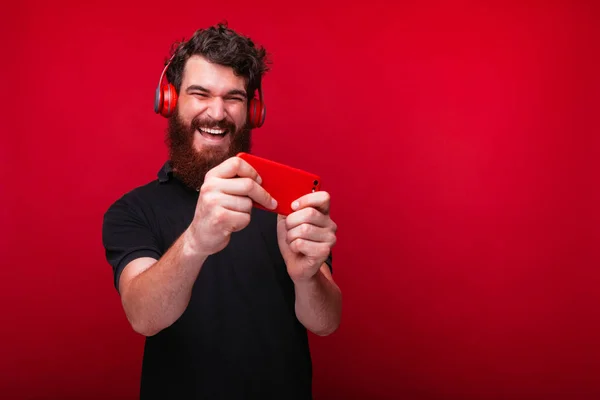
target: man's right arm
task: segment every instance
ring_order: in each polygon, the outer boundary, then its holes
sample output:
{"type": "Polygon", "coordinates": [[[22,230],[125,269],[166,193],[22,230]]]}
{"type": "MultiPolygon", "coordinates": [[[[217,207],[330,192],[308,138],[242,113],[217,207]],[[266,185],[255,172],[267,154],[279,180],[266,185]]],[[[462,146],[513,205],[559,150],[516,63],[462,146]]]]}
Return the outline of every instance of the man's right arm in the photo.
{"type": "MultiPolygon", "coordinates": [[[[204,183],[201,188],[192,223],[164,254],[158,259],[147,256],[140,256],[131,261],[123,268],[117,283],[126,315],[135,331],[147,336],[156,334],[176,321],[183,313],[189,303],[194,283],[207,257],[220,251],[229,243],[231,233],[241,230],[249,224],[253,200],[269,209],[273,209],[278,205],[260,185],[261,179],[253,168],[240,158],[232,157],[211,170],[206,174],[204,183]]],[[[112,243],[109,247],[122,252],[130,248],[142,248],[151,247],[147,242],[137,243],[138,239],[123,239],[134,243],[120,243],[121,237],[134,238],[147,236],[147,229],[133,217],[124,228],[120,222],[111,222],[117,231],[122,230],[126,231],[127,235],[112,236],[108,233],[107,241],[112,243]]]]}
{"type": "Polygon", "coordinates": [[[167,252],[158,260],[146,257],[136,259],[128,264],[121,273],[119,281],[119,290],[124,311],[131,325],[136,332],[146,336],[152,336],[174,323],[186,309],[190,299],[193,285],[207,256],[194,249],[189,228],[178,238],[167,252]]]}

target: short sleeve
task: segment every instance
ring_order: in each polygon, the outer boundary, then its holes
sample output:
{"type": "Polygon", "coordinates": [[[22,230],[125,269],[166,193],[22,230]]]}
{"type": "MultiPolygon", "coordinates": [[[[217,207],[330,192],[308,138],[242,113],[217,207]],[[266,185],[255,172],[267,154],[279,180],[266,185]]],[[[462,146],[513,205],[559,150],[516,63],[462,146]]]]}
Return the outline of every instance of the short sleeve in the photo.
{"type": "Polygon", "coordinates": [[[144,257],[151,257],[158,260],[161,256],[161,254],[158,242],[142,212],[129,202],[122,198],[109,207],[104,216],[102,230],[102,238],[106,259],[113,269],[114,283],[115,288],[119,291],[119,279],[122,272],[126,265],[137,258],[144,257]]]}

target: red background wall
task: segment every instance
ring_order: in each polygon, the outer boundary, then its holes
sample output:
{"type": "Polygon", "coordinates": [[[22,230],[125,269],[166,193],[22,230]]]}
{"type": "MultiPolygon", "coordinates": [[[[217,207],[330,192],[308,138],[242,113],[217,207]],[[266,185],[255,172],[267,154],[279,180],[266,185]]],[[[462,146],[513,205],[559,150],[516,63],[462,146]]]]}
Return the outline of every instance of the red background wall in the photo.
{"type": "Polygon", "coordinates": [[[598,8],[591,2],[452,2],[295,2],[287,12],[282,2],[76,2],[60,4],[25,0],[5,6],[2,19],[4,87],[1,157],[1,267],[0,394],[11,399],[136,398],[143,340],[130,329],[121,309],[101,244],[101,218],[108,205],[124,192],[154,178],[166,155],[163,144],[165,121],[152,113],[154,89],[171,42],[223,19],[268,48],[275,63],[263,86],[269,109],[266,125],[255,133],[255,153],[320,173],[333,197],[333,216],[339,225],[335,276],[345,295],[342,328],[330,338],[312,338],[316,399],[590,399],[600,397],[600,289],[598,159],[598,8]]]}

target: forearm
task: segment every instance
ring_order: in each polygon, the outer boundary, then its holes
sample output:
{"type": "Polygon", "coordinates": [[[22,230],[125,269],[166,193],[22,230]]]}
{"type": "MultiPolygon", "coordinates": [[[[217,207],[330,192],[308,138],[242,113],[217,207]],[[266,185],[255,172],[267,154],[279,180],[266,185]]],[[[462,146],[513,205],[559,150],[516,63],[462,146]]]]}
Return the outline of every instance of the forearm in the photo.
{"type": "Polygon", "coordinates": [[[333,281],[328,279],[320,269],[310,280],[299,282],[295,282],[295,292],[296,296],[295,309],[298,320],[309,330],[318,335],[324,336],[332,333],[336,330],[340,323],[342,301],[340,288],[333,281]]]}
{"type": "Polygon", "coordinates": [[[124,309],[129,320],[135,330],[143,335],[150,336],[156,334],[176,321],[187,308],[194,283],[203,264],[207,257],[198,253],[191,244],[189,231],[187,230],[181,236],[161,258],[130,281],[126,288],[121,294],[124,309]]]}

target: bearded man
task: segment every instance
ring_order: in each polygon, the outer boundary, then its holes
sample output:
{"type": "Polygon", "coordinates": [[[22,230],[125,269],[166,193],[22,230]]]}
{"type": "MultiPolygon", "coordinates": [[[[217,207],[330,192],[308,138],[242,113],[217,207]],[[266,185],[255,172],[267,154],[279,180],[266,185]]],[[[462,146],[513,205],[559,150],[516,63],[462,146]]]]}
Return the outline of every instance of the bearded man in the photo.
{"type": "Polygon", "coordinates": [[[126,317],[135,331],[145,336],[140,399],[312,399],[312,367],[307,334],[329,335],[339,327],[341,315],[341,292],[331,275],[331,250],[335,243],[337,226],[329,216],[330,196],[324,191],[311,193],[296,200],[293,212],[286,217],[271,212],[278,202],[261,187],[261,178],[249,164],[235,156],[240,152],[251,152],[251,130],[262,124],[264,106],[254,96],[267,69],[265,49],[223,24],[196,31],[188,41],[179,45],[164,70],[170,86],[158,87],[155,110],[169,118],[167,134],[169,157],[155,179],[126,193],[111,205],[104,216],[102,235],[107,261],[113,267],[114,280],[126,317]],[[252,207],[254,200],[268,210],[252,207]]]}

